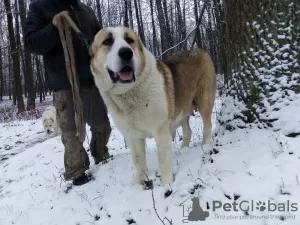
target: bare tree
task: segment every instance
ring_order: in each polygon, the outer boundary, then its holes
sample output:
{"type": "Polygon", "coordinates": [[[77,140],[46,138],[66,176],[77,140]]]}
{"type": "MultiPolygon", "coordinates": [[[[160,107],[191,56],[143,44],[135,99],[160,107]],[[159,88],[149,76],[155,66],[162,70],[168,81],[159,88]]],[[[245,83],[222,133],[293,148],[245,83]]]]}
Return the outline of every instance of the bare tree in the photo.
{"type": "Polygon", "coordinates": [[[100,0],[96,0],[96,6],[97,10],[98,20],[100,28],[101,30],[103,28],[102,13],[100,4],[100,0]]]}
{"type": "Polygon", "coordinates": [[[9,36],[11,52],[11,56],[13,61],[13,65],[14,83],[16,99],[17,99],[18,113],[25,111],[25,108],[22,93],[21,78],[20,71],[20,67],[19,50],[16,42],[14,29],[13,24],[13,20],[10,2],[10,0],[4,0],[5,9],[6,9],[8,28],[9,36]]]}
{"type": "Polygon", "coordinates": [[[124,25],[125,27],[129,27],[129,23],[128,12],[128,1],[126,0],[124,0],[124,25]]]}
{"type": "Polygon", "coordinates": [[[137,22],[138,30],[139,35],[142,42],[145,43],[145,39],[144,32],[142,25],[142,21],[141,21],[139,9],[138,5],[137,0],[134,0],[135,11],[136,17],[137,22]]]}
{"type": "Polygon", "coordinates": [[[2,54],[2,48],[0,48],[0,101],[3,101],[3,92],[4,84],[3,73],[3,69],[2,54]]]}

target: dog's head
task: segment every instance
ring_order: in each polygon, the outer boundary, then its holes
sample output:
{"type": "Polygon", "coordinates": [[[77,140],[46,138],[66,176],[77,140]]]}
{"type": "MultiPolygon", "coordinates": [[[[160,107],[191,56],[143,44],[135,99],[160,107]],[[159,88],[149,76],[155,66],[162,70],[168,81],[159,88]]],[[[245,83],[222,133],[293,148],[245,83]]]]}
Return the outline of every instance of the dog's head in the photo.
{"type": "Polygon", "coordinates": [[[54,132],[55,124],[54,124],[55,122],[53,118],[51,117],[47,118],[46,117],[43,121],[44,128],[47,133],[48,134],[52,134],[54,132]]]}
{"type": "Polygon", "coordinates": [[[105,91],[111,90],[115,93],[123,93],[131,89],[143,70],[145,63],[144,50],[145,50],[144,46],[138,37],[131,29],[124,27],[107,27],[98,32],[90,48],[91,62],[91,69],[94,76],[97,87],[105,91]]]}

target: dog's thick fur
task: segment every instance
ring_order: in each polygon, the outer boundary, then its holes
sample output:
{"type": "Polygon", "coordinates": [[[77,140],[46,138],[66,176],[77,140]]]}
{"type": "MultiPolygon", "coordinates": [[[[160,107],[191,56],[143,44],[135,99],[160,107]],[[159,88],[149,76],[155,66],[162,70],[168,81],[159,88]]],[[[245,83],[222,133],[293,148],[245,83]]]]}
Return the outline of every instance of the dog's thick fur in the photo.
{"type": "Polygon", "coordinates": [[[131,151],[133,162],[137,171],[134,183],[143,183],[146,179],[147,167],[145,149],[145,139],[154,137],[157,145],[158,157],[161,174],[161,186],[173,183],[172,162],[172,137],[179,126],[183,127],[183,147],[189,145],[191,134],[189,123],[189,117],[193,109],[198,109],[202,117],[204,124],[203,145],[210,144],[211,134],[211,118],[216,89],[216,77],[213,63],[209,55],[204,50],[197,50],[176,54],[164,62],[156,60],[152,53],[148,51],[132,30],[122,27],[109,27],[98,32],[90,49],[91,59],[91,68],[96,84],[117,127],[123,134],[131,151]],[[125,65],[119,53],[122,47],[131,48],[133,55],[130,61],[134,76],[130,82],[123,82],[113,81],[110,72],[115,75],[122,74],[122,69],[125,65]]]}
{"type": "Polygon", "coordinates": [[[42,115],[42,122],[45,134],[47,138],[50,138],[59,135],[61,132],[59,127],[58,126],[56,118],[56,110],[54,106],[48,106],[45,110],[42,115]]]}

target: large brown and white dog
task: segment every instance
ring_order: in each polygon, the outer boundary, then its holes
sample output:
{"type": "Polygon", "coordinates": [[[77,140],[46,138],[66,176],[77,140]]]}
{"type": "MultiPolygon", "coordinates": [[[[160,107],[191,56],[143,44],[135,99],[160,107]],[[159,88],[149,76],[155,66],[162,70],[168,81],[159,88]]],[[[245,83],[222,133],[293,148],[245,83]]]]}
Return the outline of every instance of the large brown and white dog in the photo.
{"type": "Polygon", "coordinates": [[[183,126],[183,147],[188,146],[191,136],[191,131],[188,119],[193,109],[198,109],[204,121],[203,145],[210,144],[211,134],[211,116],[214,103],[216,87],[215,70],[210,56],[202,50],[197,50],[176,54],[164,62],[156,60],[154,56],[142,43],[133,31],[124,27],[109,27],[98,32],[90,49],[91,59],[91,69],[97,86],[104,100],[110,114],[118,129],[122,132],[129,147],[136,170],[136,176],[134,183],[142,184],[147,178],[146,174],[147,168],[145,148],[145,139],[154,137],[157,144],[158,158],[161,175],[161,186],[173,183],[172,162],[172,135],[179,126],[183,126]]]}

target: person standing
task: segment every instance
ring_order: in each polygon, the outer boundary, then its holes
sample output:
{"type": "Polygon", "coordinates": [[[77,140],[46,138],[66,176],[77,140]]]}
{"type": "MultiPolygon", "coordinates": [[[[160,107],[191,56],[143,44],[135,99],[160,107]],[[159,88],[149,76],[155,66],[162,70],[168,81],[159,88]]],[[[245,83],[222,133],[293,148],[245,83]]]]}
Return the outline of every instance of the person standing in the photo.
{"type": "MultiPolygon", "coordinates": [[[[76,135],[76,129],[74,107],[72,91],[67,74],[63,50],[57,26],[59,17],[61,12],[67,11],[90,44],[96,34],[100,29],[97,19],[92,9],[78,0],[37,0],[30,3],[28,14],[25,21],[25,48],[32,53],[44,56],[45,67],[47,71],[47,81],[49,89],[53,90],[54,103],[57,113],[57,120],[62,132],[61,139],[65,149],[64,154],[64,164],[65,170],[64,177],[66,181],[72,180],[74,185],[82,185],[91,180],[91,176],[85,173],[89,169],[90,163],[88,155],[79,139],[76,135]]],[[[87,46],[82,43],[75,33],[72,33],[73,42],[77,74],[79,78],[81,100],[83,105],[83,112],[84,122],[90,126],[92,136],[90,144],[90,150],[96,164],[108,160],[109,156],[107,144],[111,133],[111,128],[106,107],[95,84],[90,68],[90,58],[87,46]]]]}

